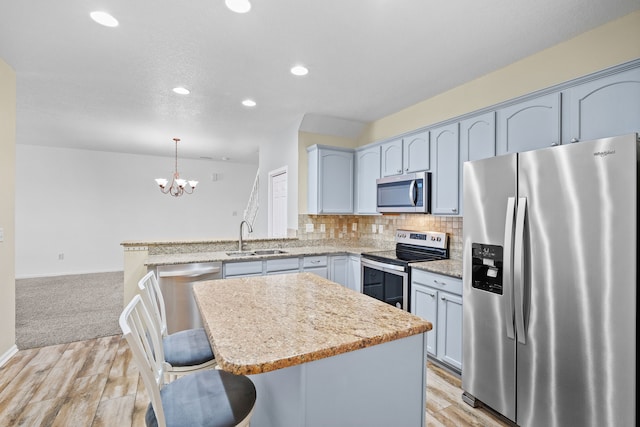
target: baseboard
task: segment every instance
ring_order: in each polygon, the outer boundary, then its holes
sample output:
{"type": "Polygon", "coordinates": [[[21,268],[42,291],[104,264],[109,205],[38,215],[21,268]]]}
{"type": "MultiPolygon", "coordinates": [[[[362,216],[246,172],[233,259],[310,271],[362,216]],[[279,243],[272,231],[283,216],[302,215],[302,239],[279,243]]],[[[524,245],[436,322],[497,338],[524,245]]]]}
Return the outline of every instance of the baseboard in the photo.
{"type": "Polygon", "coordinates": [[[17,345],[13,345],[8,351],[1,355],[0,356],[0,368],[14,356],[18,351],[17,345]]]}
{"type": "Polygon", "coordinates": [[[86,271],[59,273],[38,274],[16,275],[14,279],[29,279],[49,277],[54,277],[72,275],[96,274],[104,273],[108,273],[123,272],[122,268],[117,270],[101,271],[86,271]]]}

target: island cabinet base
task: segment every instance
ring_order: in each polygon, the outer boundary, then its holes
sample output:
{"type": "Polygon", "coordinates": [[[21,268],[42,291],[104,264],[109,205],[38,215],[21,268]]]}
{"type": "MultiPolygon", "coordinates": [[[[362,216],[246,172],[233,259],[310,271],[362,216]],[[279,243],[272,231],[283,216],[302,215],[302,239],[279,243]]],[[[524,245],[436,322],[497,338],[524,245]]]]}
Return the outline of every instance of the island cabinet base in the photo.
{"type": "Polygon", "coordinates": [[[260,374],[249,376],[257,388],[257,400],[251,423],[251,427],[336,427],[369,426],[421,427],[425,425],[426,383],[426,332],[404,338],[314,361],[260,374]]]}

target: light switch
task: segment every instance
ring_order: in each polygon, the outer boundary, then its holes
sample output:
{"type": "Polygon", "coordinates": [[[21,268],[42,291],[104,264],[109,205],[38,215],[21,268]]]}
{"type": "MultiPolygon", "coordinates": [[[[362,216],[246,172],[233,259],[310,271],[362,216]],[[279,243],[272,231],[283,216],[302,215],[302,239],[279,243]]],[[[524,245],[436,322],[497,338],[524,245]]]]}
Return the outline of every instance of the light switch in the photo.
{"type": "Polygon", "coordinates": [[[320,232],[324,233],[326,230],[325,224],[321,224],[320,227],[320,232]]]}
{"type": "Polygon", "coordinates": [[[379,224],[378,227],[378,233],[383,233],[384,226],[381,224],[379,224]]]}
{"type": "Polygon", "coordinates": [[[357,225],[359,224],[355,223],[352,223],[352,231],[357,231],[357,225]]]}
{"type": "Polygon", "coordinates": [[[372,233],[374,233],[374,235],[377,231],[377,226],[376,224],[372,224],[372,233]]]}
{"type": "Polygon", "coordinates": [[[0,228],[0,242],[3,242],[4,240],[4,229],[2,228],[0,228]]]}
{"type": "Polygon", "coordinates": [[[307,223],[309,224],[305,224],[305,231],[308,233],[310,233],[314,231],[314,224],[312,223],[307,223]]]}

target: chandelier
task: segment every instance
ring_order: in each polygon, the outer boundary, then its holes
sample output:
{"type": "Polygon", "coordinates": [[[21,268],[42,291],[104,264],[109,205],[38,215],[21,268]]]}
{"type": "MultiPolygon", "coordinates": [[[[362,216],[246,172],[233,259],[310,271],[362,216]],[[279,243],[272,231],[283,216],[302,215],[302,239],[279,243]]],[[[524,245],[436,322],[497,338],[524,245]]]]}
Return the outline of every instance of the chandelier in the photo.
{"type": "Polygon", "coordinates": [[[177,164],[178,160],[177,147],[180,140],[179,138],[173,138],[175,145],[175,171],[173,174],[171,181],[171,185],[167,187],[168,179],[160,178],[154,179],[160,188],[162,193],[177,197],[183,195],[184,193],[191,194],[193,193],[199,181],[181,179],[178,172],[177,164]]]}

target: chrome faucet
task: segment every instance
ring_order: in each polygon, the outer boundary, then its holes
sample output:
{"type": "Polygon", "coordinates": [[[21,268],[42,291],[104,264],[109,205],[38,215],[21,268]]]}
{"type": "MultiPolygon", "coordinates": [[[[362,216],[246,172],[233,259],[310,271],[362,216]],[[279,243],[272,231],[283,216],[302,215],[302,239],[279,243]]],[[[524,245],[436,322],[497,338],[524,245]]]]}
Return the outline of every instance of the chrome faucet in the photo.
{"type": "Polygon", "coordinates": [[[246,220],[242,220],[240,224],[239,243],[239,252],[243,252],[243,224],[246,224],[248,228],[248,232],[252,234],[252,226],[246,220]]]}

